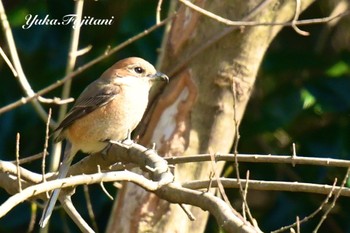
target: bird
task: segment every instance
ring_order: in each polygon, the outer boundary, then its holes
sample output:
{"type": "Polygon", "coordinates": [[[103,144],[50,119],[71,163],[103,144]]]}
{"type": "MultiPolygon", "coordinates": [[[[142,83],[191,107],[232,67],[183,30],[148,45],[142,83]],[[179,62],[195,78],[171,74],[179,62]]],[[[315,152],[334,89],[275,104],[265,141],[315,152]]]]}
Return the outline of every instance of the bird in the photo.
{"type": "MultiPolygon", "coordinates": [[[[121,141],[127,138],[140,122],[148,104],[148,98],[149,92],[153,84],[157,81],[163,80],[168,82],[169,78],[165,74],[156,71],[153,65],[141,58],[137,57],[128,57],[117,62],[108,69],[97,79],[87,86],[77,99],[75,103],[63,120],[54,131],[58,134],[54,141],[59,142],[66,139],[66,146],[62,161],[59,167],[57,179],[65,178],[74,157],[78,151],[89,154],[95,153],[103,150],[108,145],[109,141],[121,141]]],[[[49,220],[60,192],[60,189],[55,189],[52,193],[44,208],[39,224],[42,228],[46,226],[49,220]]]]}

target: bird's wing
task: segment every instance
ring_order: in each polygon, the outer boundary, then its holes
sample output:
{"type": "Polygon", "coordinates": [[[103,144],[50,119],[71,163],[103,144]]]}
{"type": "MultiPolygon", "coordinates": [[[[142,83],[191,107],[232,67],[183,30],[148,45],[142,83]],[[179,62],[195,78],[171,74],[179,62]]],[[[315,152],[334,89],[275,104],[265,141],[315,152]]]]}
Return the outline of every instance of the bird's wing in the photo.
{"type": "MultiPolygon", "coordinates": [[[[75,104],[60,124],[55,130],[56,131],[63,130],[72,124],[78,119],[83,117],[96,109],[105,105],[115,98],[120,91],[120,87],[112,84],[104,83],[100,83],[91,83],[82,93],[77,100],[75,104]]],[[[59,135],[55,141],[61,141],[62,139],[59,135]]]]}

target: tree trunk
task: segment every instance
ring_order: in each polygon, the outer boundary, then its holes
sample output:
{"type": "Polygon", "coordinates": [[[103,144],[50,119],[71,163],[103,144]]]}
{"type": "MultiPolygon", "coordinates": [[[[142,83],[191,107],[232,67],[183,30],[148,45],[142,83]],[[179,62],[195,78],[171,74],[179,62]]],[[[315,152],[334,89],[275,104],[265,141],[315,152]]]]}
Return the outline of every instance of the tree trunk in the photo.
{"type": "MultiPolygon", "coordinates": [[[[146,132],[141,139],[142,144],[149,145],[152,141],[156,143],[159,154],[167,156],[183,156],[204,153],[229,152],[233,144],[235,133],[235,121],[240,122],[251,93],[260,64],[267,49],[276,34],[281,30],[281,26],[231,27],[218,22],[190,9],[179,2],[176,8],[178,13],[166,32],[162,50],[161,71],[170,75],[170,82],[163,91],[150,119],[146,132]]],[[[108,227],[107,232],[188,232],[195,233],[204,232],[207,220],[209,214],[196,207],[190,208],[197,220],[191,222],[180,207],[166,202],[130,183],[126,183],[118,193],[118,198],[114,205],[108,227]]],[[[296,0],[282,1],[270,1],[259,6],[260,0],[225,0],[197,0],[192,3],[207,10],[230,20],[245,20],[260,22],[281,22],[290,21],[295,13],[296,0]]],[[[177,165],[175,169],[175,177],[177,181],[182,182],[187,180],[206,179],[213,170],[210,162],[177,165]]],[[[301,7],[301,11],[310,5],[314,0],[304,0],[301,7]]],[[[223,163],[217,165],[215,172],[221,172],[223,163]]]]}

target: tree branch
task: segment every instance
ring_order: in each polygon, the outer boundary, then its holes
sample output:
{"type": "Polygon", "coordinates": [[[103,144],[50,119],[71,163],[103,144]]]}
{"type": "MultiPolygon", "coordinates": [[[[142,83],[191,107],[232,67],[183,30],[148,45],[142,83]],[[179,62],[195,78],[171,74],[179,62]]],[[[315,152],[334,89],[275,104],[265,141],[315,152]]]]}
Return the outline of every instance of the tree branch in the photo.
{"type": "MultiPolygon", "coordinates": [[[[333,185],[323,184],[319,184],[299,182],[270,181],[257,180],[253,180],[249,179],[249,189],[252,190],[278,191],[296,192],[300,192],[318,194],[328,195],[331,191],[333,189],[333,185]]],[[[182,184],[182,186],[187,188],[194,189],[203,189],[207,187],[210,181],[213,188],[214,187],[218,187],[218,184],[216,180],[196,180],[192,181],[189,181],[182,184]]],[[[220,182],[222,183],[225,188],[239,188],[239,184],[237,179],[231,178],[220,178],[220,182]]],[[[337,192],[341,191],[339,195],[344,196],[350,197],[350,188],[335,186],[334,188],[334,192],[337,192]]],[[[247,180],[241,178],[240,181],[244,186],[246,184],[247,180]]]]}
{"type": "MultiPolygon", "coordinates": [[[[327,158],[309,157],[300,156],[280,155],[272,155],[250,154],[237,154],[237,161],[240,162],[265,163],[287,164],[300,165],[313,165],[329,167],[350,167],[350,161],[348,160],[327,158]]],[[[210,154],[201,154],[199,155],[186,156],[174,157],[168,157],[164,159],[170,164],[178,164],[192,162],[202,162],[211,161],[210,154]]],[[[216,161],[224,161],[231,162],[235,161],[235,154],[215,154],[216,161]]]]}
{"type": "MultiPolygon", "coordinates": [[[[143,169],[152,174],[153,179],[159,182],[149,180],[142,176],[128,171],[106,172],[88,175],[78,175],[63,179],[50,181],[30,186],[30,184],[41,182],[41,175],[29,171],[20,167],[21,178],[30,182],[23,182],[23,191],[19,193],[15,194],[0,206],[0,217],[3,216],[15,206],[28,199],[54,189],[70,187],[79,185],[105,182],[126,181],[132,182],[168,201],[174,203],[194,205],[209,211],[214,215],[220,225],[228,231],[254,232],[259,231],[241,219],[240,215],[233,210],[222,200],[209,193],[205,193],[190,189],[199,189],[208,187],[209,181],[213,187],[217,187],[217,180],[213,180],[193,181],[185,183],[181,186],[176,184],[164,185],[172,181],[172,177],[167,167],[167,163],[158,156],[154,151],[137,144],[133,144],[129,146],[112,145],[106,150],[106,154],[95,154],[87,157],[72,166],[70,170],[70,175],[86,173],[93,173],[97,171],[96,164],[100,164],[102,169],[108,169],[110,165],[121,161],[131,163],[135,163],[143,169]]],[[[316,193],[328,195],[331,192],[339,192],[339,195],[346,196],[350,196],[350,188],[327,185],[304,183],[269,181],[249,180],[249,188],[259,190],[269,190],[316,193]]],[[[339,166],[344,167],[350,162],[343,160],[312,158],[301,157],[281,156],[243,155],[237,155],[238,161],[288,163],[321,165],[328,166],[339,166]]],[[[5,183],[16,187],[12,189],[6,189],[10,193],[14,193],[18,191],[18,187],[14,181],[17,170],[16,165],[10,162],[0,161],[0,171],[3,172],[1,182],[2,187],[5,183]]],[[[198,155],[187,158],[185,157],[179,157],[168,159],[169,163],[191,162],[205,161],[210,160],[210,155],[198,155]]],[[[220,182],[227,188],[239,188],[237,179],[228,179],[220,178],[220,182]]],[[[234,155],[215,155],[215,161],[230,160],[234,160],[234,155]]],[[[246,185],[246,180],[241,178],[240,181],[243,186],[246,185]]],[[[44,194],[39,198],[45,198],[44,194]]],[[[50,179],[55,177],[51,174],[50,179]]]]}

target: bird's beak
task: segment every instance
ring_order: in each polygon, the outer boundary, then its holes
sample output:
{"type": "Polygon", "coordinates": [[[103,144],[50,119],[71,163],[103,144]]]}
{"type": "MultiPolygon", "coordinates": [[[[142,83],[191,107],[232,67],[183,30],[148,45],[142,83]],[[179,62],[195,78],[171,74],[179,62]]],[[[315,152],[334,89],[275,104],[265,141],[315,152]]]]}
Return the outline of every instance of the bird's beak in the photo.
{"type": "Polygon", "coordinates": [[[158,72],[151,77],[154,78],[155,81],[166,81],[168,84],[169,80],[168,76],[160,72],[158,72]]]}

